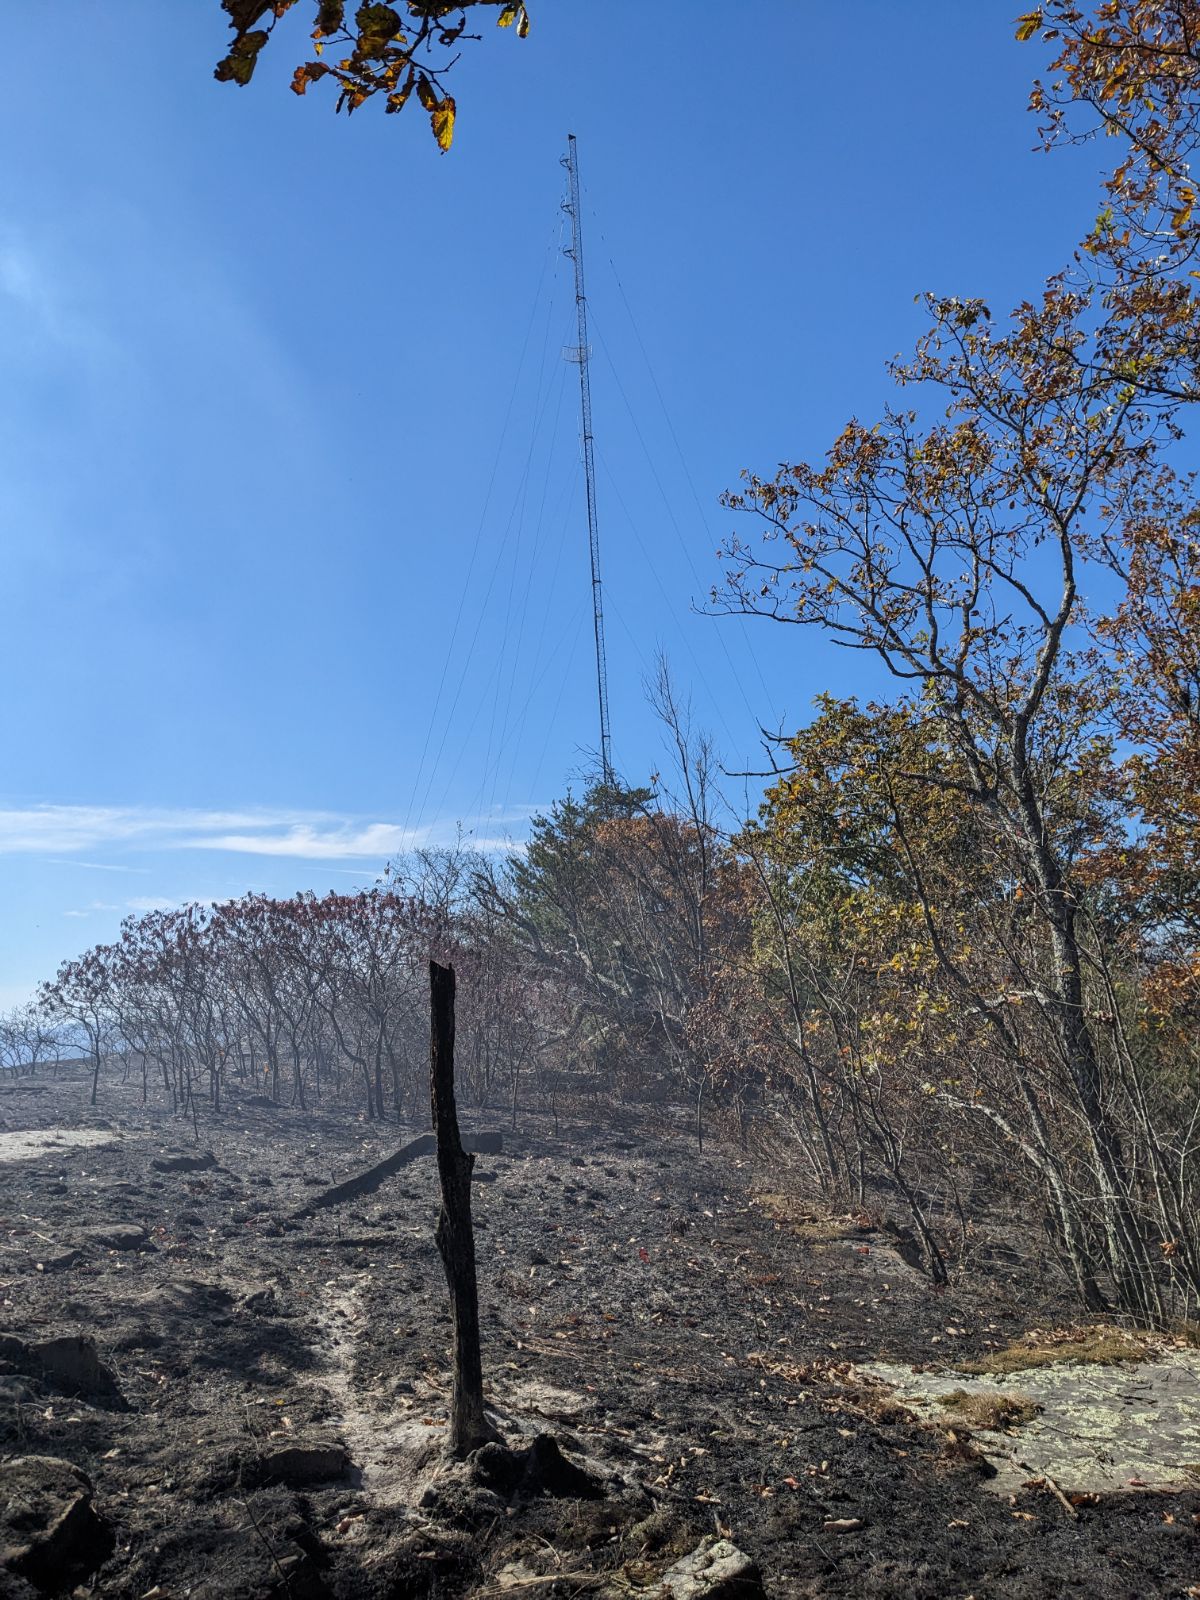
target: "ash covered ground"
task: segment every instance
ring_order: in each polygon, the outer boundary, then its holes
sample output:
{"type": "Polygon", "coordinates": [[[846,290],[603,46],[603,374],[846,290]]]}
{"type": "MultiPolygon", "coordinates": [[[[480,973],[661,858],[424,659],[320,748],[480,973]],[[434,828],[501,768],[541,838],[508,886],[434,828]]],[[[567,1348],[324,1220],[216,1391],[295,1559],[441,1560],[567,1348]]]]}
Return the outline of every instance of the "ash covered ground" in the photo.
{"type": "Polygon", "coordinates": [[[868,1215],[835,1217],[751,1157],[642,1125],[528,1119],[476,1163],[474,1197],[487,1389],[501,1430],[517,1445],[547,1434],[589,1478],[528,1486],[435,1471],[448,1404],[450,1317],[433,1231],[438,1203],[435,1163],[421,1157],[362,1198],[304,1215],[321,1191],[375,1164],[423,1129],[357,1121],[342,1108],[304,1113],[236,1100],[197,1128],[149,1105],[114,1071],[91,1109],[84,1075],[9,1084],[0,1095],[0,1441],[4,1457],[2,1593],[100,1595],[117,1599],[655,1594],[671,1567],[706,1539],[728,1539],[756,1565],[768,1596],[1179,1596],[1197,1592],[1199,1496],[1181,1459],[1176,1483],[1073,1496],[1070,1481],[995,1477],[995,1458],[1020,1462],[1020,1429],[986,1435],[913,1409],[864,1367],[950,1367],[1073,1315],[1020,1261],[1001,1275],[963,1272],[937,1292],[868,1215]]]}

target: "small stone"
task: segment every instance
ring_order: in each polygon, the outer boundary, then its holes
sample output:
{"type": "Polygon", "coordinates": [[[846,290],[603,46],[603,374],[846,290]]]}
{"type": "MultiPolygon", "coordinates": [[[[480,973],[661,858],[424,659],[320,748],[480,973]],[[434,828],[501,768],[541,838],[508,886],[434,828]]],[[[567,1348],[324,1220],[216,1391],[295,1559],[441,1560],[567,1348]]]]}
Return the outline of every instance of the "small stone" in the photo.
{"type": "Polygon", "coordinates": [[[544,1576],[523,1561],[514,1561],[506,1564],[497,1571],[495,1578],[495,1587],[501,1590],[524,1588],[544,1582],[544,1576]]]}
{"type": "Polygon", "coordinates": [[[279,1316],[284,1308],[274,1288],[268,1285],[252,1291],[245,1295],[239,1303],[239,1309],[260,1316],[279,1316]]]}
{"type": "Polygon", "coordinates": [[[216,1156],[210,1151],[202,1154],[185,1154],[169,1155],[152,1160],[151,1167],[156,1171],[166,1173],[188,1173],[209,1170],[217,1166],[216,1156]]]}
{"type": "Polygon", "coordinates": [[[714,1542],[706,1542],[665,1572],[661,1580],[661,1591],[673,1600],[765,1600],[761,1575],[756,1564],[728,1540],[720,1539],[714,1542]]]}
{"type": "Polygon", "coordinates": [[[349,1466],[348,1452],[340,1441],[322,1441],[280,1447],[264,1454],[259,1461],[259,1473],[262,1481],[282,1483],[292,1486],[301,1486],[316,1483],[341,1476],[349,1466]]]}
{"type": "Polygon", "coordinates": [[[85,1231],[85,1237],[88,1241],[106,1249],[118,1251],[134,1251],[142,1248],[147,1242],[146,1229],[135,1225],[117,1224],[108,1224],[103,1226],[90,1228],[85,1231]]]}
{"type": "Polygon", "coordinates": [[[82,1257],[82,1252],[76,1248],[46,1255],[36,1263],[37,1270],[47,1273],[52,1273],[64,1271],[75,1265],[82,1257]]]}

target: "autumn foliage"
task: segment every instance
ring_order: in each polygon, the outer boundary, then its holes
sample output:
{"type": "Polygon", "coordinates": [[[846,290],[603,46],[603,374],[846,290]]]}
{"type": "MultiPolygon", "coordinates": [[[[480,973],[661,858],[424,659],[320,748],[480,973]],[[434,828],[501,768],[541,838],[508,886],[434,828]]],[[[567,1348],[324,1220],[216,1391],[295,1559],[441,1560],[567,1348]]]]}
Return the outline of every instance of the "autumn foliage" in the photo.
{"type": "MultiPolygon", "coordinates": [[[[446,74],[454,67],[460,42],[478,37],[467,32],[472,15],[486,7],[494,10],[497,25],[525,38],[530,26],[526,5],[505,0],[461,0],[455,5],[429,4],[424,0],[406,0],[399,6],[366,2],[355,7],[339,0],[309,0],[313,23],[311,31],[312,57],[296,67],[290,84],[296,95],[305,95],[310,85],[328,78],[337,88],[335,110],[350,113],[377,96],[388,114],[397,114],[413,96],[429,116],[432,133],[441,151],[449,150],[455,129],[456,102],[443,86],[446,74]]],[[[301,0],[220,0],[235,37],[214,72],[217,80],[247,86],[274,29],[301,0]]]]}

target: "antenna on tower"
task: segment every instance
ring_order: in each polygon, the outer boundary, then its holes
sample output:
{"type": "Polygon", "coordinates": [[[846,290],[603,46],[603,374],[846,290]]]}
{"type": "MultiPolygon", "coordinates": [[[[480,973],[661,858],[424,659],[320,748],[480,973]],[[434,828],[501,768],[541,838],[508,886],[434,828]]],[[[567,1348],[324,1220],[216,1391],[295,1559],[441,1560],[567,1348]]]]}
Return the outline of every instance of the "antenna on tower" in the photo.
{"type": "Polygon", "coordinates": [[[568,174],[568,196],[562,207],[572,221],[572,244],[563,253],[573,261],[577,318],[577,346],[566,348],[564,355],[579,365],[581,396],[583,459],[584,463],[591,571],[597,682],[600,722],[600,755],[603,781],[607,787],[614,781],[611,753],[606,662],[594,465],[586,302],[584,275],[578,159],[575,135],[569,134],[567,155],[560,159],[568,174]]]}

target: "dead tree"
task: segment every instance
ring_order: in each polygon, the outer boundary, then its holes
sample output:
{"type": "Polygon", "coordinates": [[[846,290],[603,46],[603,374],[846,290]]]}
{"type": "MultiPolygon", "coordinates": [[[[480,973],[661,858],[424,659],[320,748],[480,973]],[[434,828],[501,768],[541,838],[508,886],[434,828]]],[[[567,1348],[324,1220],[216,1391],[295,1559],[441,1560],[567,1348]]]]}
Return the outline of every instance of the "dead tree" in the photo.
{"type": "Polygon", "coordinates": [[[453,968],[430,961],[431,1023],[431,1101],[442,1201],[435,1237],[442,1258],[451,1299],[454,1331],[453,1380],[448,1454],[460,1458],[498,1436],[484,1415],[477,1281],[471,1206],[471,1180],[474,1156],[463,1148],[457,1117],[454,1082],[454,1013],[455,979],[453,968]]]}

